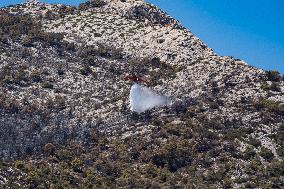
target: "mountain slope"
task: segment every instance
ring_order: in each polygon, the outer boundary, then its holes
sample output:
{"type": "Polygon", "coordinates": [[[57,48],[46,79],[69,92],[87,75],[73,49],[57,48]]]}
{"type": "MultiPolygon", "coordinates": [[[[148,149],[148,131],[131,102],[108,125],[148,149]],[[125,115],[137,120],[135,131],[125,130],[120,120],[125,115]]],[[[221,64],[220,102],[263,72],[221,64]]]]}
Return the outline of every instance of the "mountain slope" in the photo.
{"type": "Polygon", "coordinates": [[[0,146],[0,153],[4,160],[0,164],[0,184],[8,188],[16,177],[15,187],[75,187],[137,187],[190,187],[194,188],[217,187],[283,187],[283,175],[284,89],[284,83],[277,72],[268,72],[249,66],[245,62],[229,57],[218,56],[202,42],[175,20],[154,6],[139,0],[111,1],[94,1],[81,4],[78,8],[61,5],[52,5],[32,2],[5,8],[1,11],[1,46],[0,146]],[[173,97],[174,101],[170,107],[152,109],[142,114],[130,112],[128,98],[131,83],[124,81],[123,76],[133,74],[151,79],[153,91],[173,97]],[[55,174],[64,175],[58,178],[55,174]],[[22,161],[15,160],[22,157],[22,161]]]}

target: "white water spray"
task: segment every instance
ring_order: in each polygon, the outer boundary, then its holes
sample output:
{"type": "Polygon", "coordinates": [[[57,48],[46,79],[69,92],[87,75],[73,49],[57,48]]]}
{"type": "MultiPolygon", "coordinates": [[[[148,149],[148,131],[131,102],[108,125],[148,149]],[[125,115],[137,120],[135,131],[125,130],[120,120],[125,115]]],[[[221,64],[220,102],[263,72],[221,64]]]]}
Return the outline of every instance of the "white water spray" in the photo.
{"type": "Polygon", "coordinates": [[[159,95],[154,92],[150,89],[146,87],[136,84],[134,84],[131,88],[129,99],[130,101],[130,108],[131,110],[136,112],[141,113],[147,110],[151,109],[155,107],[159,107],[168,105],[170,102],[169,98],[168,97],[159,95]]]}

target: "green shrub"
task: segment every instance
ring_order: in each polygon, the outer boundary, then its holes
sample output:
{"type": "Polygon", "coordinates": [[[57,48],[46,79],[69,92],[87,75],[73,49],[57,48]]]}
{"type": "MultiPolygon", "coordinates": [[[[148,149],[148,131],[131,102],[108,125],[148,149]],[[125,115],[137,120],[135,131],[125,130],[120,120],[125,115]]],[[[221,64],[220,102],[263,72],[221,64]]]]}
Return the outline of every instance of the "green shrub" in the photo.
{"type": "Polygon", "coordinates": [[[49,109],[58,110],[62,110],[66,108],[66,101],[65,97],[64,97],[60,95],[57,95],[53,98],[51,97],[47,99],[46,104],[45,102],[45,106],[49,109]]]}
{"type": "Polygon", "coordinates": [[[80,69],[80,73],[83,75],[87,76],[93,73],[93,71],[91,67],[89,65],[85,64],[83,67],[83,68],[80,69]]]}
{"type": "Polygon", "coordinates": [[[45,155],[50,156],[50,155],[54,155],[55,153],[56,148],[55,147],[53,144],[49,143],[47,143],[46,145],[45,143],[43,150],[45,155]]]}
{"type": "Polygon", "coordinates": [[[60,67],[57,71],[57,74],[61,76],[65,74],[64,70],[61,68],[60,67]]]}
{"type": "Polygon", "coordinates": [[[157,42],[160,43],[160,44],[165,42],[165,39],[158,39],[157,42]]]}
{"type": "Polygon", "coordinates": [[[71,160],[73,156],[72,152],[68,151],[70,150],[65,149],[61,149],[61,150],[56,151],[55,156],[61,161],[71,161],[71,160]]]}
{"type": "Polygon", "coordinates": [[[22,170],[23,169],[25,168],[25,163],[23,161],[17,160],[15,163],[15,167],[22,170]]]}
{"type": "Polygon", "coordinates": [[[245,172],[250,175],[254,175],[258,173],[259,175],[263,170],[264,172],[264,167],[262,163],[259,159],[260,158],[256,158],[254,159],[253,159],[247,164],[245,168],[245,172]]]}
{"type": "Polygon", "coordinates": [[[281,145],[281,146],[277,148],[277,153],[280,157],[284,157],[284,145],[281,145]]]}
{"type": "Polygon", "coordinates": [[[50,82],[46,82],[42,83],[42,88],[51,89],[55,88],[54,87],[54,85],[50,82]]]}
{"type": "Polygon", "coordinates": [[[64,97],[60,95],[56,95],[54,99],[54,102],[57,109],[62,110],[66,108],[66,101],[65,97],[64,97]]]}
{"type": "Polygon", "coordinates": [[[15,40],[18,40],[22,34],[28,34],[30,30],[34,30],[37,28],[39,28],[39,24],[35,23],[31,17],[27,15],[23,15],[17,16],[11,14],[5,13],[0,15],[0,21],[1,19],[0,26],[0,35],[4,34],[9,36],[10,37],[15,40]]]}
{"type": "Polygon", "coordinates": [[[251,128],[245,128],[241,127],[243,128],[233,129],[229,129],[224,131],[224,138],[227,140],[235,140],[237,138],[239,139],[247,137],[247,135],[251,134],[253,131],[253,129],[251,128]]]}
{"type": "Polygon", "coordinates": [[[270,85],[270,90],[274,91],[281,92],[281,89],[278,83],[274,82],[270,85]]]}
{"type": "Polygon", "coordinates": [[[29,75],[27,69],[27,67],[22,65],[6,65],[8,66],[4,66],[0,71],[0,82],[2,82],[2,84],[6,84],[10,85],[12,84],[22,86],[28,86],[29,82],[29,75]]]}
{"type": "Polygon", "coordinates": [[[188,125],[180,124],[175,124],[169,123],[164,126],[164,131],[168,133],[167,134],[172,136],[172,135],[180,137],[183,137],[184,139],[188,139],[192,138],[192,134],[191,129],[188,125]]]}
{"type": "Polygon", "coordinates": [[[108,177],[112,179],[118,177],[121,173],[121,171],[119,167],[119,164],[108,161],[101,160],[97,160],[95,164],[96,164],[95,167],[98,172],[102,175],[108,177]]]}
{"type": "Polygon", "coordinates": [[[251,146],[252,145],[257,148],[257,147],[261,146],[261,141],[255,138],[250,137],[248,142],[251,146]]]}
{"type": "Polygon", "coordinates": [[[209,183],[214,183],[219,182],[223,180],[225,176],[225,174],[223,170],[224,169],[220,169],[216,171],[211,169],[208,169],[210,170],[205,173],[207,174],[204,174],[204,179],[209,183]]]}
{"type": "Polygon", "coordinates": [[[82,10],[87,10],[89,8],[94,8],[101,7],[107,4],[106,3],[106,2],[102,0],[90,0],[84,3],[82,3],[79,5],[79,9],[82,10]]]}
{"type": "Polygon", "coordinates": [[[53,20],[57,18],[57,15],[51,11],[49,9],[45,14],[45,16],[44,14],[45,19],[49,20],[53,20]]]}
{"type": "Polygon", "coordinates": [[[272,151],[265,147],[261,147],[261,149],[259,153],[259,155],[265,159],[265,160],[270,161],[274,158],[274,153],[273,155],[272,151]]]}
{"type": "Polygon", "coordinates": [[[280,127],[278,130],[278,132],[274,134],[269,135],[269,138],[274,139],[272,140],[276,140],[275,141],[279,146],[283,146],[284,142],[284,133],[283,128],[280,127]]]}
{"type": "Polygon", "coordinates": [[[245,188],[252,188],[250,189],[256,188],[256,186],[255,182],[251,181],[245,183],[245,188]]]}
{"type": "Polygon", "coordinates": [[[99,33],[94,33],[93,36],[96,37],[101,37],[103,35],[99,33]]]}
{"type": "Polygon", "coordinates": [[[248,160],[254,157],[255,157],[256,153],[254,148],[255,147],[251,145],[247,145],[245,151],[243,153],[243,158],[246,160],[248,160]]]}
{"type": "Polygon", "coordinates": [[[284,176],[284,162],[282,161],[277,160],[273,160],[269,165],[267,168],[267,172],[270,176],[275,177],[279,177],[284,176]]]}
{"type": "Polygon", "coordinates": [[[270,90],[270,87],[268,83],[266,82],[265,82],[261,84],[261,89],[266,90],[270,90]]]}
{"type": "Polygon", "coordinates": [[[270,100],[264,99],[260,99],[260,100],[254,103],[255,108],[258,110],[265,109],[271,112],[272,112],[282,115],[284,114],[284,108],[283,104],[281,104],[277,102],[270,100]]]}
{"type": "Polygon", "coordinates": [[[266,71],[266,75],[268,80],[271,81],[277,82],[281,81],[281,76],[279,72],[278,71],[270,70],[271,71],[266,71]]]}
{"type": "Polygon", "coordinates": [[[5,100],[1,101],[0,107],[4,109],[7,112],[12,114],[16,114],[20,112],[22,108],[22,107],[19,101],[13,98],[6,97],[5,100]]]}
{"type": "Polygon", "coordinates": [[[169,171],[174,172],[175,172],[180,168],[190,165],[192,161],[192,152],[191,146],[188,142],[184,140],[185,141],[173,141],[168,144],[164,146],[157,152],[153,155],[152,160],[153,164],[154,164],[158,167],[166,167],[169,171]]]}
{"type": "Polygon", "coordinates": [[[81,166],[83,165],[82,161],[78,158],[74,158],[76,159],[73,159],[71,163],[72,169],[76,172],[82,172],[81,166]]]}
{"type": "Polygon", "coordinates": [[[30,76],[31,78],[34,82],[40,82],[42,80],[41,75],[41,71],[36,69],[34,69],[34,71],[33,69],[30,76]]]}
{"type": "Polygon", "coordinates": [[[234,183],[231,179],[227,178],[226,177],[223,181],[224,187],[224,189],[227,189],[232,188],[232,187],[234,183]]]}
{"type": "MultiPolygon", "coordinates": [[[[34,21],[36,20],[29,15],[19,15],[5,14],[1,14],[0,17],[1,22],[0,25],[0,37],[2,34],[15,41],[19,41],[21,42],[23,46],[30,47],[34,45],[34,42],[39,41],[44,42],[50,45],[55,46],[61,46],[62,44],[63,34],[59,33],[52,33],[44,32],[40,23],[41,22],[34,21]]],[[[3,40],[5,39],[1,38],[3,42],[3,40]]]]}

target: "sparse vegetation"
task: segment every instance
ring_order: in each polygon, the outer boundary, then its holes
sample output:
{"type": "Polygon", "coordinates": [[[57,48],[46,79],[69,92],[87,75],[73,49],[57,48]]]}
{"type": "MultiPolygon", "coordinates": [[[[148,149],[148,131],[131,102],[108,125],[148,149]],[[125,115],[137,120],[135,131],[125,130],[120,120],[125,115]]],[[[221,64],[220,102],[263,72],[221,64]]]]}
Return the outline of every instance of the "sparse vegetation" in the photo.
{"type": "Polygon", "coordinates": [[[2,82],[2,85],[11,85],[13,84],[21,86],[28,86],[30,82],[29,74],[26,66],[24,65],[17,65],[13,64],[15,65],[7,65],[3,67],[0,71],[0,85],[2,82]]]}
{"type": "MultiPolygon", "coordinates": [[[[235,171],[236,167],[235,162],[228,162],[226,153],[219,151],[216,162],[223,162],[216,170],[210,169],[212,153],[216,153],[213,147],[207,152],[197,152],[195,149],[196,142],[191,142],[186,139],[180,139],[181,135],[177,132],[173,132],[174,127],[171,123],[162,130],[157,131],[150,135],[151,142],[139,137],[132,136],[124,140],[116,139],[108,139],[97,133],[95,137],[96,141],[92,146],[91,151],[85,151],[77,145],[69,145],[62,149],[57,149],[51,144],[46,144],[44,147],[45,154],[50,157],[43,161],[34,164],[28,161],[16,161],[15,164],[9,164],[6,166],[14,166],[28,175],[21,180],[29,186],[32,185],[38,187],[42,185],[48,187],[52,185],[58,186],[81,187],[108,187],[113,188],[118,187],[133,186],[134,183],[136,187],[148,185],[160,187],[169,186],[184,187],[189,184],[193,184],[197,186],[216,186],[213,184],[220,183],[227,187],[231,186],[236,180],[230,178],[231,171],[235,171]],[[160,137],[165,137],[172,140],[161,143],[160,137]],[[197,167],[206,167],[206,171],[202,172],[198,171],[197,167]],[[134,162],[139,162],[139,166],[136,166],[134,162]],[[62,176],[56,177],[55,173],[62,176]],[[33,183],[29,182],[32,177],[33,183]],[[47,182],[46,178],[50,178],[47,182]],[[166,135],[161,133],[168,133],[166,135]]],[[[252,185],[256,187],[262,186],[262,182],[258,181],[252,183],[252,178],[257,174],[270,183],[270,179],[278,178],[283,175],[282,162],[271,160],[271,153],[269,150],[262,148],[260,155],[270,162],[266,171],[263,164],[258,159],[254,159],[256,154],[252,146],[247,146],[246,153],[251,161],[248,165],[244,167],[244,171],[248,175],[248,179],[242,181],[245,186],[252,185]]],[[[278,180],[278,184],[283,184],[282,180],[278,180]]]]}
{"type": "Polygon", "coordinates": [[[261,147],[261,149],[259,153],[259,155],[265,159],[266,160],[270,161],[274,158],[274,154],[269,149],[265,147],[261,147]]]}
{"type": "Polygon", "coordinates": [[[34,69],[33,71],[32,69],[31,78],[34,82],[40,82],[42,80],[41,75],[41,74],[40,70],[34,69]]]}
{"type": "Polygon", "coordinates": [[[248,141],[249,144],[257,148],[257,147],[261,146],[261,141],[255,138],[250,137],[248,141]]]}
{"type": "Polygon", "coordinates": [[[266,74],[268,81],[272,81],[277,82],[281,81],[281,76],[279,72],[277,71],[271,70],[273,71],[267,71],[266,74]]]}
{"type": "Polygon", "coordinates": [[[257,110],[265,109],[266,110],[282,115],[284,114],[284,108],[283,104],[273,101],[264,99],[260,99],[259,101],[254,104],[257,110]]]}
{"type": "Polygon", "coordinates": [[[0,18],[1,22],[0,27],[0,36],[2,40],[3,41],[7,36],[13,40],[15,40],[19,41],[22,36],[24,36],[22,43],[23,45],[28,47],[33,46],[33,43],[37,41],[41,41],[49,44],[50,45],[60,45],[60,41],[63,39],[63,35],[58,33],[50,33],[44,32],[42,31],[40,23],[33,20],[31,16],[27,15],[15,16],[7,13],[5,14],[1,14],[0,18]],[[2,37],[2,36],[6,36],[6,37],[2,37]]]}
{"type": "Polygon", "coordinates": [[[44,147],[44,149],[43,150],[45,155],[50,156],[54,155],[55,153],[56,148],[55,147],[53,144],[49,143],[47,143],[44,147]]]}
{"type": "Polygon", "coordinates": [[[107,4],[106,3],[106,2],[102,0],[90,0],[84,3],[81,3],[79,6],[80,11],[81,10],[85,10],[89,8],[96,8],[101,7],[107,4]]]}
{"type": "Polygon", "coordinates": [[[248,160],[255,157],[256,153],[254,147],[250,145],[248,145],[245,150],[243,154],[244,159],[247,160],[248,160]]]}
{"type": "Polygon", "coordinates": [[[88,65],[84,65],[82,69],[80,71],[81,74],[87,76],[93,73],[92,68],[88,65]]]}
{"type": "Polygon", "coordinates": [[[54,87],[54,85],[50,82],[46,82],[42,83],[42,88],[51,89],[55,88],[54,87]]]}
{"type": "Polygon", "coordinates": [[[273,83],[269,85],[267,82],[264,82],[261,86],[262,89],[265,90],[269,90],[274,91],[281,92],[281,90],[278,83],[276,82],[271,82],[273,83]]]}

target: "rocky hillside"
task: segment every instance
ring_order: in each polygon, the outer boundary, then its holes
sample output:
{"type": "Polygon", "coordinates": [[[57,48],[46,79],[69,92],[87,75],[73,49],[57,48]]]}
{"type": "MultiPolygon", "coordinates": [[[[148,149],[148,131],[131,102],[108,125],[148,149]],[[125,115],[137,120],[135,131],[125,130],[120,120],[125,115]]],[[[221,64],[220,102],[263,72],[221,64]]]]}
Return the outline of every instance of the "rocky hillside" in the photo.
{"type": "Polygon", "coordinates": [[[30,2],[0,9],[0,184],[1,188],[284,188],[284,85],[283,78],[278,72],[260,70],[232,57],[219,56],[177,21],[158,8],[141,0],[93,0],[82,4],[78,7],[30,2]],[[128,96],[132,83],[124,81],[124,75],[134,75],[145,77],[151,81],[151,88],[159,93],[172,97],[173,102],[171,106],[153,109],[141,114],[130,112],[128,96]]]}

